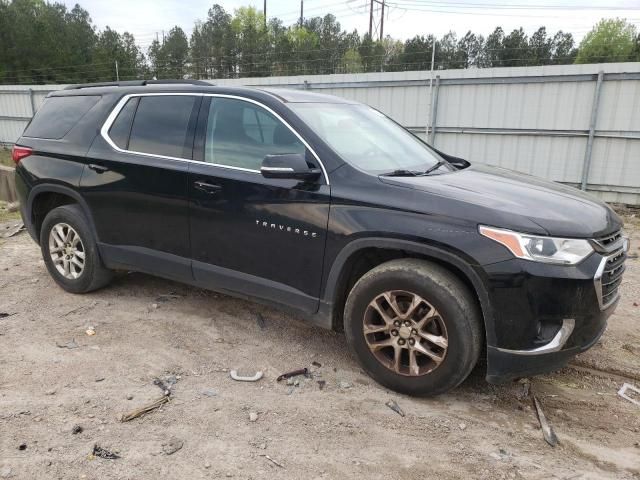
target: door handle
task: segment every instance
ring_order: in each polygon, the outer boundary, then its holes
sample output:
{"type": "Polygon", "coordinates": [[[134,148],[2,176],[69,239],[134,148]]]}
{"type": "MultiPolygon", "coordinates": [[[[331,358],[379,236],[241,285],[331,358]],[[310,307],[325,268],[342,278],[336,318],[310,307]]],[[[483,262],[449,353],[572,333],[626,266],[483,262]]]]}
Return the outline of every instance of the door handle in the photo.
{"type": "Polygon", "coordinates": [[[89,163],[88,168],[94,171],[99,174],[103,173],[109,170],[108,169],[108,168],[102,165],[96,164],[90,164],[89,163]]]}
{"type": "Polygon", "coordinates": [[[219,185],[213,184],[203,181],[195,181],[194,185],[196,189],[204,192],[210,194],[214,194],[223,188],[219,185]]]}

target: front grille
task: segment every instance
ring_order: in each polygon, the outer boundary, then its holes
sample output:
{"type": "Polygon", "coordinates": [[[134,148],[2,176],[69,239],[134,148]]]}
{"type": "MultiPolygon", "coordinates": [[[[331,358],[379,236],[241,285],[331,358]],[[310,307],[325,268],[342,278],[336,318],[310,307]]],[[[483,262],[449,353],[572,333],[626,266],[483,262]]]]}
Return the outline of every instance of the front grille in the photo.
{"type": "Polygon", "coordinates": [[[605,309],[615,301],[619,295],[619,288],[622,282],[622,278],[626,267],[624,263],[627,255],[624,248],[618,250],[611,255],[603,258],[595,277],[596,286],[596,290],[601,309],[605,309]]]}
{"type": "Polygon", "coordinates": [[[605,253],[613,252],[622,246],[624,242],[622,231],[618,231],[613,234],[607,236],[591,240],[592,244],[598,252],[605,253]]]}

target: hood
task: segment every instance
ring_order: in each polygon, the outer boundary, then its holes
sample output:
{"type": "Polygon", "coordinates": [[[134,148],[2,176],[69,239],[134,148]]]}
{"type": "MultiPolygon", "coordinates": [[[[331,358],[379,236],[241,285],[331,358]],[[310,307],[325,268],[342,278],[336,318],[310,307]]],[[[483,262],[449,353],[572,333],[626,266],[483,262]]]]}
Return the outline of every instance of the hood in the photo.
{"type": "MultiPolygon", "coordinates": [[[[478,207],[494,211],[496,218],[504,219],[516,216],[523,217],[536,224],[552,236],[586,238],[597,238],[619,230],[622,226],[621,220],[610,207],[596,198],[577,189],[528,175],[497,167],[475,164],[465,169],[446,174],[415,177],[379,177],[383,182],[411,188],[472,205],[475,211],[478,207]]],[[[515,228],[515,225],[501,225],[493,224],[492,226],[506,228],[515,228]]],[[[484,220],[479,218],[479,223],[484,220]]]]}

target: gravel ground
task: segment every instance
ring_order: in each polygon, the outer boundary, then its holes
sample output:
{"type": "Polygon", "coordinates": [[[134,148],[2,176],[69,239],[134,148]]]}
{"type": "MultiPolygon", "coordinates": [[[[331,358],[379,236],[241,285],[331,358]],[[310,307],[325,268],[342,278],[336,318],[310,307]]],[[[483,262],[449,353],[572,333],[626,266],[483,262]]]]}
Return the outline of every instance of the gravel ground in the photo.
{"type": "MultiPolygon", "coordinates": [[[[102,479],[210,478],[273,479],[321,478],[416,479],[428,478],[549,479],[640,478],[640,408],[615,395],[624,381],[640,385],[640,259],[630,259],[622,290],[623,297],[601,342],[560,371],[531,379],[531,391],[537,395],[561,442],[554,449],[545,443],[529,397],[522,397],[523,385],[516,382],[500,386],[485,384],[481,367],[457,390],[434,399],[408,398],[383,389],[362,373],[347,351],[344,336],[313,327],[273,309],[140,274],[122,274],[107,288],[81,297],[63,292],[49,278],[37,247],[25,233],[0,241],[0,312],[12,314],[0,320],[0,478],[31,479],[97,478],[102,479]],[[172,385],[171,400],[160,409],[129,422],[120,422],[121,416],[163,396],[155,378],[172,385]],[[256,383],[239,383],[228,378],[231,368],[247,374],[263,369],[265,377],[256,383]],[[313,378],[298,377],[291,385],[275,380],[281,372],[307,366],[313,378]],[[118,459],[106,459],[92,454],[95,445],[119,455],[118,459]],[[384,404],[394,399],[405,413],[403,418],[384,404]]],[[[626,220],[633,239],[632,253],[640,253],[640,225],[634,217],[626,220]]]]}

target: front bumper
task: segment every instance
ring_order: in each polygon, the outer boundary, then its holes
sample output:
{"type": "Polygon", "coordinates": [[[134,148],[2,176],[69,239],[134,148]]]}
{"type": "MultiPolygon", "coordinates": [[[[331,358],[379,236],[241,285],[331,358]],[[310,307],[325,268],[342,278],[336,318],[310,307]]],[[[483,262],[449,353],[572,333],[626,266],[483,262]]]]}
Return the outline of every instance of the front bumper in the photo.
{"type": "Polygon", "coordinates": [[[487,380],[496,383],[530,375],[548,372],[563,366],[575,355],[590,348],[601,336],[606,328],[607,320],[615,310],[619,299],[617,288],[621,282],[628,245],[624,244],[613,251],[595,253],[578,265],[570,267],[544,264],[516,259],[485,266],[489,296],[494,312],[493,331],[488,332],[487,359],[487,380]]]}
{"type": "MultiPolygon", "coordinates": [[[[487,362],[488,366],[486,378],[489,383],[502,383],[507,381],[532,375],[547,373],[559,369],[566,365],[568,361],[576,355],[591,348],[600,338],[606,329],[608,317],[613,313],[617,304],[617,299],[607,310],[598,314],[589,321],[591,331],[596,330],[591,338],[583,338],[584,343],[566,348],[566,344],[550,345],[554,342],[547,343],[552,347],[548,350],[544,350],[545,346],[530,350],[512,350],[491,346],[487,347],[487,362]]],[[[564,341],[568,341],[573,332],[564,341]]]]}

